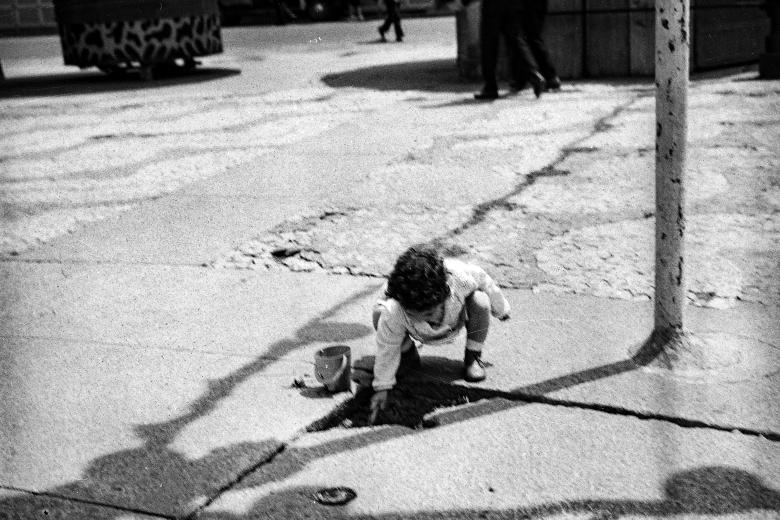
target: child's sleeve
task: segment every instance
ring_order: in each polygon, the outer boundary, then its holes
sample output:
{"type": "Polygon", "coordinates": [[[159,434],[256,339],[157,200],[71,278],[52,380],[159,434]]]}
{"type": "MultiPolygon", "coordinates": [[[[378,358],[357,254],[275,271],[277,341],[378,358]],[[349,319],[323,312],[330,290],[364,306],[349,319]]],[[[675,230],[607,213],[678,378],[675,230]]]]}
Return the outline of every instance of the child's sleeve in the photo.
{"type": "Polygon", "coordinates": [[[385,309],[381,315],[377,325],[376,338],[377,350],[374,367],[374,377],[372,385],[375,390],[389,390],[396,384],[396,373],[400,365],[401,353],[401,345],[407,332],[403,319],[398,313],[402,311],[395,300],[387,300],[384,305],[385,309]]]}
{"type": "Polygon", "coordinates": [[[509,316],[511,311],[511,307],[500,288],[492,278],[479,266],[471,264],[467,264],[469,273],[474,279],[477,285],[477,289],[486,293],[490,299],[491,305],[491,314],[497,318],[504,318],[509,316]]]}

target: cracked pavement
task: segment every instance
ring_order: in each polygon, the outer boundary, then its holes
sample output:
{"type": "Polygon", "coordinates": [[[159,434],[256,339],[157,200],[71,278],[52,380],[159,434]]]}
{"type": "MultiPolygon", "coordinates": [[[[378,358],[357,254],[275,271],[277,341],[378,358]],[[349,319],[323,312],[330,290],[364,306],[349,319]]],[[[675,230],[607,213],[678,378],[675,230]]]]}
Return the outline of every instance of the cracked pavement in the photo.
{"type": "MultiPolygon", "coordinates": [[[[433,240],[453,254],[485,264],[505,287],[626,299],[651,299],[653,288],[653,89],[633,84],[596,90],[590,84],[577,84],[545,97],[549,102],[507,99],[475,113],[444,108],[448,123],[416,132],[417,140],[396,157],[359,175],[349,186],[350,201],[323,201],[259,236],[247,236],[237,248],[211,260],[215,267],[267,269],[283,266],[291,270],[379,276],[386,275],[396,254],[412,243],[433,240]],[[299,250],[280,258],[275,249],[299,250]]],[[[281,150],[286,146],[386,112],[427,113],[453,98],[451,94],[407,91],[372,91],[315,86],[261,95],[150,95],[142,103],[103,99],[95,103],[65,102],[38,104],[7,99],[3,102],[2,197],[4,220],[0,253],[7,258],[100,219],[110,218],[146,200],[153,200],[281,150]]],[[[741,300],[776,306],[780,301],[779,263],[780,235],[779,133],[780,92],[749,81],[747,74],[728,83],[697,81],[691,86],[687,187],[688,239],[686,247],[689,301],[695,305],[722,308],[741,300]]]]}
{"type": "Polygon", "coordinates": [[[256,518],[700,518],[774,520],[780,510],[778,303],[778,102],[778,82],[755,81],[751,70],[698,79],[691,85],[688,196],[688,325],[713,345],[707,370],[671,374],[630,361],[652,326],[653,90],[650,82],[575,81],[537,101],[528,93],[481,105],[470,100],[478,85],[456,78],[451,18],[408,20],[408,42],[378,46],[362,41],[368,24],[322,24],[335,38],[310,38],[314,25],[227,31],[227,54],[207,60],[202,75],[147,86],[104,82],[86,72],[78,81],[44,76],[59,64],[4,61],[4,71],[44,74],[40,92],[25,92],[12,82],[0,100],[2,205],[0,394],[4,403],[0,455],[0,517],[38,518],[250,520],[256,518]],[[317,349],[335,342],[351,345],[356,371],[370,361],[373,345],[368,310],[396,254],[410,243],[435,240],[450,253],[481,263],[504,286],[517,314],[490,329],[487,382],[468,386],[460,378],[460,349],[422,349],[423,370],[397,393],[401,402],[377,428],[365,428],[360,398],[323,392],[314,379],[311,360],[317,349]],[[313,492],[334,485],[353,487],[358,497],[343,509],[318,505],[313,492]],[[293,30],[304,43],[256,50],[264,33],[281,35],[293,30]]]}

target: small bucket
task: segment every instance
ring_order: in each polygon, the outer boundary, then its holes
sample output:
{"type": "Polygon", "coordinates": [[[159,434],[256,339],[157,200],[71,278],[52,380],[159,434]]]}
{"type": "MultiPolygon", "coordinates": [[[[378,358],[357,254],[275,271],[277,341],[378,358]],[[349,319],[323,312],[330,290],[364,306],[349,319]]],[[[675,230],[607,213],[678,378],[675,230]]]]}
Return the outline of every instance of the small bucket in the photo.
{"type": "Polygon", "coordinates": [[[330,392],[337,392],[350,390],[351,366],[351,350],[349,346],[341,345],[337,345],[324,348],[316,352],[315,357],[315,376],[318,382],[322,383],[330,392]]]}

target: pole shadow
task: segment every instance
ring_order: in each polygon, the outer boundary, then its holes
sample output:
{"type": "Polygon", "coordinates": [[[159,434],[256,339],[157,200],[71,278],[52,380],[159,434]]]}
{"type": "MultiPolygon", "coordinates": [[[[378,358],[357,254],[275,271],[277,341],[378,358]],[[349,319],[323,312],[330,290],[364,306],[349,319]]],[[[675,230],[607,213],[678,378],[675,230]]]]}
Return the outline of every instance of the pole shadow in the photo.
{"type": "Polygon", "coordinates": [[[90,512],[89,518],[97,520],[117,520],[126,517],[128,510],[138,513],[171,517],[184,517],[191,514],[239,477],[271,459],[285,446],[273,439],[256,442],[238,443],[216,449],[202,457],[193,459],[173,449],[171,445],[184,428],[211,413],[244,382],[265,370],[279,358],[318,341],[349,341],[369,335],[373,329],[363,324],[330,321],[342,309],[376,292],[378,284],[358,292],[305,323],[290,337],[273,343],[267,352],[224,377],[207,381],[207,391],[190,403],[185,413],[162,422],[136,425],[133,429],[142,445],[95,458],[84,470],[79,479],[53,488],[6,498],[0,495],[0,520],[17,519],[61,518],[76,506],[90,512]]]}
{"type": "MultiPolygon", "coordinates": [[[[0,499],[0,511],[8,511],[21,518],[38,518],[53,512],[60,514],[77,507],[80,513],[89,510],[94,520],[120,520],[128,512],[203,520],[248,520],[259,517],[274,517],[274,511],[288,518],[344,518],[342,510],[314,503],[312,494],[317,490],[304,487],[287,489],[261,497],[242,513],[206,512],[204,508],[226,491],[239,491],[286,479],[302,471],[309,463],[325,457],[418,433],[420,429],[438,426],[442,417],[449,423],[460,422],[525,404],[503,397],[510,394],[445,382],[412,378],[399,384],[406,399],[419,401],[413,414],[399,408],[398,421],[382,428],[373,428],[315,446],[289,449],[283,443],[273,440],[220,447],[200,458],[192,459],[173,450],[170,445],[185,426],[210,413],[244,381],[267,368],[275,359],[332,333],[334,328],[323,324],[345,306],[373,294],[378,286],[358,293],[300,327],[292,337],[275,343],[267,354],[220,379],[209,381],[208,390],[191,404],[187,412],[168,421],[137,426],[135,430],[143,445],[109,454],[93,460],[77,480],[55,488],[0,499]],[[447,404],[456,405],[479,400],[476,406],[456,407],[426,424],[426,415],[432,410],[447,404]]],[[[679,512],[700,510],[680,502],[690,495],[698,495],[714,488],[731,490],[729,495],[740,500],[703,502],[709,512],[732,511],[734,502],[741,507],[770,507],[778,511],[778,492],[767,488],[755,477],[739,470],[723,471],[709,469],[703,473],[672,478],[666,486],[669,499],[658,503],[587,500],[572,501],[513,511],[448,511],[448,518],[472,518],[495,514],[502,518],[509,514],[525,518],[542,518],[568,511],[604,510],[599,519],[616,518],[627,514],[670,516],[679,512]]],[[[616,374],[637,367],[645,351],[631,359],[524,387],[536,391],[548,391],[616,374]]],[[[370,392],[365,389],[333,413],[307,429],[314,431],[342,425],[334,421],[348,417],[342,411],[365,415],[370,392]]],[[[352,324],[339,340],[354,339],[370,333],[372,329],[361,324],[352,324]]],[[[440,512],[421,511],[403,515],[391,515],[383,518],[440,519],[440,512]]]]}
{"type": "Polygon", "coordinates": [[[725,466],[704,466],[672,474],[663,483],[664,497],[659,500],[606,500],[600,499],[568,500],[546,503],[538,506],[501,509],[422,510],[401,513],[361,515],[349,515],[342,508],[320,505],[314,501],[315,488],[300,486],[269,494],[253,505],[252,510],[238,514],[226,512],[207,512],[197,516],[198,520],[246,520],[254,518],[282,518],[294,520],[304,518],[323,520],[339,519],[362,520],[467,520],[479,519],[502,520],[509,518],[528,520],[584,515],[591,520],[615,520],[640,517],[657,518],[669,518],[700,515],[714,516],[764,513],[758,518],[770,518],[780,511],[780,493],[749,472],[725,466]]]}
{"type": "Polygon", "coordinates": [[[213,81],[240,74],[241,69],[221,68],[197,68],[190,71],[168,72],[161,74],[157,80],[143,81],[138,74],[131,71],[121,76],[114,76],[94,71],[79,71],[72,73],[52,74],[39,76],[17,77],[8,78],[0,82],[0,99],[46,96],[62,96],[153,89],[213,81]]]}

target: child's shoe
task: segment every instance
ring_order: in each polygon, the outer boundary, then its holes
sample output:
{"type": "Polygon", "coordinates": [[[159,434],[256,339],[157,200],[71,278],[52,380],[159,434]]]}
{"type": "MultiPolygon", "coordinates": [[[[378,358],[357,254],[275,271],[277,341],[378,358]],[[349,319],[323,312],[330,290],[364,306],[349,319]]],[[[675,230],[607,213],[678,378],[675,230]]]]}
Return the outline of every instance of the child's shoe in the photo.
{"type": "Polygon", "coordinates": [[[466,349],[464,359],[464,380],[471,382],[476,382],[484,380],[486,378],[485,365],[481,358],[481,352],[466,349]]]}

